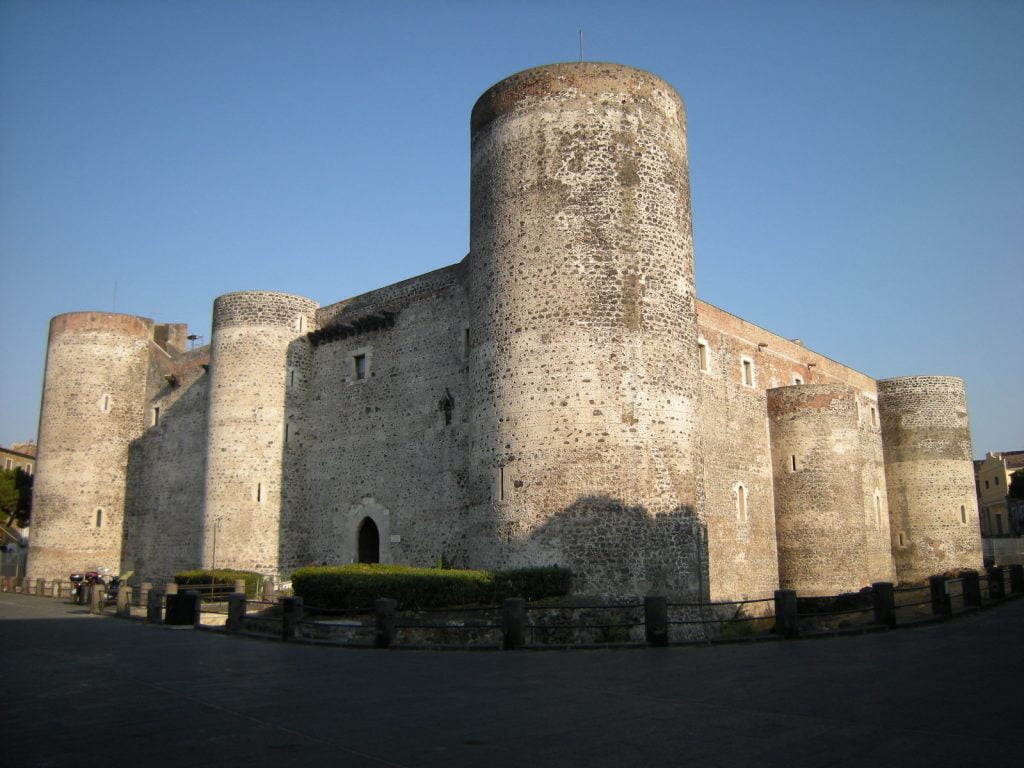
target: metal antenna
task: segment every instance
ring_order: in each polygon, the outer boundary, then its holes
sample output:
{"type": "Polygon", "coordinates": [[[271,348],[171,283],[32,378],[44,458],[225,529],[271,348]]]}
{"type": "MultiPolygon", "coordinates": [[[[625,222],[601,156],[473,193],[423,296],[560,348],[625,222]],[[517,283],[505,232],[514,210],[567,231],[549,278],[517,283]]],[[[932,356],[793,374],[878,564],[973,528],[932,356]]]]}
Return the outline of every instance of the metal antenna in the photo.
{"type": "Polygon", "coordinates": [[[583,29],[578,29],[579,37],[579,54],[580,62],[583,62],[583,29]]]}

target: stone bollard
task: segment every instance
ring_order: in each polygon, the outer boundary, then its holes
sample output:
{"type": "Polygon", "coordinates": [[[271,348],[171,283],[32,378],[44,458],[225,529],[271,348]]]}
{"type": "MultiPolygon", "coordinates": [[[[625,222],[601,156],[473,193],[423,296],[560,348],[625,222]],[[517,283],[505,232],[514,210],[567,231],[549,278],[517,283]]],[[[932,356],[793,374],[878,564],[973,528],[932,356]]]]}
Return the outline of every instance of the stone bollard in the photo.
{"type": "Polygon", "coordinates": [[[775,631],[778,636],[787,639],[793,639],[799,636],[797,597],[795,590],[781,589],[775,591],[775,631]]]}
{"type": "Polygon", "coordinates": [[[161,623],[163,620],[163,608],[164,594],[157,590],[150,590],[147,595],[146,606],[147,604],[147,610],[146,621],[154,623],[161,623]]]}
{"type": "Polygon", "coordinates": [[[506,598],[503,602],[502,618],[503,644],[503,650],[511,650],[521,648],[525,643],[526,611],[526,601],[522,598],[506,598]]]}
{"type": "Polygon", "coordinates": [[[89,593],[89,613],[94,614],[103,614],[104,600],[105,585],[95,584],[90,584],[89,593]]]}
{"type": "Polygon", "coordinates": [[[893,584],[889,582],[877,582],[872,584],[873,594],[874,622],[883,626],[896,627],[895,597],[893,584]]]}
{"type": "Polygon", "coordinates": [[[1013,594],[1024,594],[1024,565],[1018,564],[1008,566],[1010,581],[1010,592],[1013,594]]]}
{"type": "Polygon", "coordinates": [[[963,600],[965,608],[970,607],[980,607],[982,603],[979,574],[976,570],[970,570],[963,573],[961,577],[962,581],[962,588],[963,600]]]}
{"type": "Polygon", "coordinates": [[[165,595],[174,595],[178,594],[178,586],[176,582],[169,582],[165,584],[164,591],[165,595]]]}
{"type": "Polygon", "coordinates": [[[56,599],[61,597],[61,588],[62,584],[60,580],[55,579],[51,583],[51,596],[56,599]]]}
{"type": "Polygon", "coordinates": [[[123,618],[131,618],[131,600],[132,594],[131,587],[127,585],[122,585],[118,591],[116,602],[116,616],[123,618]]]}
{"type": "Polygon", "coordinates": [[[245,595],[247,592],[245,579],[238,579],[234,581],[233,592],[237,594],[239,593],[245,595]]]}
{"type": "Polygon", "coordinates": [[[244,593],[236,592],[228,596],[228,616],[225,627],[227,632],[234,633],[241,632],[244,627],[244,623],[246,612],[246,597],[244,593]]]}
{"type": "Polygon", "coordinates": [[[929,582],[932,613],[937,616],[948,617],[952,614],[952,610],[946,577],[941,575],[937,575],[929,577],[929,582]]]}
{"type": "Polygon", "coordinates": [[[1003,569],[999,566],[994,566],[987,569],[988,576],[989,594],[990,600],[1005,599],[1005,584],[1003,578],[1003,569]]]}
{"type": "Polygon", "coordinates": [[[36,580],[36,587],[35,594],[38,596],[45,596],[46,590],[46,581],[43,577],[36,580]]]}
{"type": "Polygon", "coordinates": [[[645,635],[647,644],[658,646],[667,646],[669,639],[667,598],[662,596],[645,596],[644,603],[645,635]]]}
{"type": "Polygon", "coordinates": [[[298,630],[298,626],[302,619],[303,609],[303,599],[300,597],[290,597],[282,599],[282,640],[287,642],[296,638],[298,630]]]}
{"type": "Polygon", "coordinates": [[[139,605],[148,605],[148,595],[152,590],[153,586],[151,582],[142,582],[140,586],[139,595],[139,605]]]}
{"type": "Polygon", "coordinates": [[[375,613],[375,632],[374,645],[378,648],[387,648],[391,646],[395,637],[395,621],[397,605],[397,601],[390,598],[380,598],[375,601],[374,609],[375,613]]]}

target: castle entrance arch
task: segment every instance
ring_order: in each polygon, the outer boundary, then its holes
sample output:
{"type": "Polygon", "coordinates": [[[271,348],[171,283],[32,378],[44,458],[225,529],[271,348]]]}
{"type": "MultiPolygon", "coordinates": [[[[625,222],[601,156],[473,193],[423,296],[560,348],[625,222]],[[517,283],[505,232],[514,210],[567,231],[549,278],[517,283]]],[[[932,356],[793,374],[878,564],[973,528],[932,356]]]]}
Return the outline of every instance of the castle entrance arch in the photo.
{"type": "Polygon", "coordinates": [[[358,563],[380,563],[380,537],[378,527],[370,517],[365,517],[360,523],[357,536],[358,558],[358,563]]]}

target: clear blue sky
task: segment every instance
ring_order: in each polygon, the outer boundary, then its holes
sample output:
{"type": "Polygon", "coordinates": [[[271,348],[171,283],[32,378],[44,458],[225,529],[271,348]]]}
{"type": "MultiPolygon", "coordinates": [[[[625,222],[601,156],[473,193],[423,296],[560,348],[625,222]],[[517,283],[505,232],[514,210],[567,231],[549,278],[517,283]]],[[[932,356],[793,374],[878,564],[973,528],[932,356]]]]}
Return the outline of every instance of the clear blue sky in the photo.
{"type": "Polygon", "coordinates": [[[671,82],[687,102],[699,297],[877,378],[930,373],[962,376],[967,382],[976,452],[1024,448],[1024,355],[1019,337],[1024,267],[1024,4],[1018,0],[867,2],[425,2],[0,0],[0,444],[35,438],[48,319],[66,311],[110,309],[188,325],[208,339],[211,303],[218,294],[250,288],[292,292],[326,304],[460,260],[468,249],[469,109],[487,87],[517,70],[578,57],[578,29],[584,28],[584,57],[646,68],[671,82]]]}

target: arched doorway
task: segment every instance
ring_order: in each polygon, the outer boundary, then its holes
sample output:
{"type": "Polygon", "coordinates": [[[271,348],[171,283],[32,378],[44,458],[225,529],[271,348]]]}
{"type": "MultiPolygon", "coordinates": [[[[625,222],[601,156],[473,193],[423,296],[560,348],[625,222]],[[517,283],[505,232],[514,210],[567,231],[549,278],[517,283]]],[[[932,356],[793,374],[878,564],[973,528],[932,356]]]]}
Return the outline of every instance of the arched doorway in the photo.
{"type": "Polygon", "coordinates": [[[358,543],[358,563],[379,563],[380,559],[380,540],[378,527],[370,517],[365,517],[359,525],[357,537],[358,543]]]}

